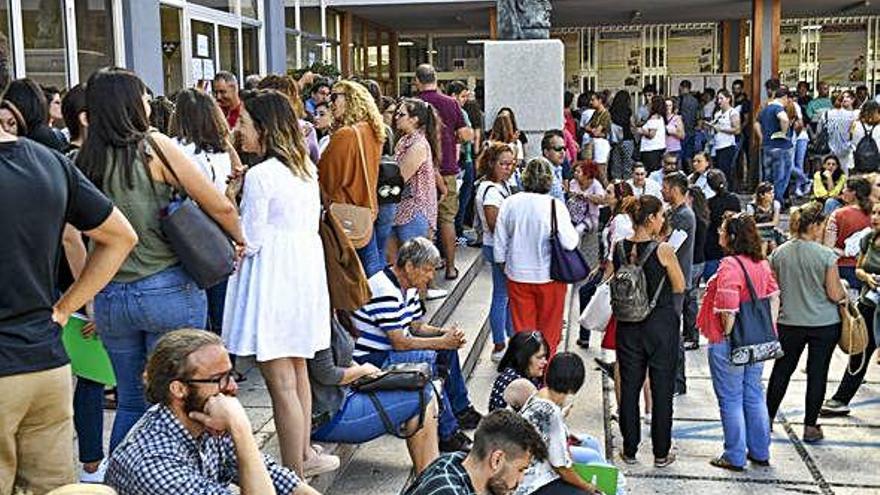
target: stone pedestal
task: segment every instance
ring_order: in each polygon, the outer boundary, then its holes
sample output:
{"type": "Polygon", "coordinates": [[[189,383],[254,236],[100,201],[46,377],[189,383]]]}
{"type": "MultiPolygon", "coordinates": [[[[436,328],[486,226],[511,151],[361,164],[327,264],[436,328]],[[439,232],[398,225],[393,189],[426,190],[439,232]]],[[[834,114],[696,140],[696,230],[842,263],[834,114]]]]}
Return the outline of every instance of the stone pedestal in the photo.
{"type": "Polygon", "coordinates": [[[505,107],[513,108],[519,130],[525,133],[528,139],[525,151],[526,159],[541,155],[540,142],[544,132],[551,129],[562,129],[563,123],[564,61],[564,45],[559,39],[541,40],[491,41],[484,44],[484,67],[486,127],[490,128],[499,109],[505,107]]]}

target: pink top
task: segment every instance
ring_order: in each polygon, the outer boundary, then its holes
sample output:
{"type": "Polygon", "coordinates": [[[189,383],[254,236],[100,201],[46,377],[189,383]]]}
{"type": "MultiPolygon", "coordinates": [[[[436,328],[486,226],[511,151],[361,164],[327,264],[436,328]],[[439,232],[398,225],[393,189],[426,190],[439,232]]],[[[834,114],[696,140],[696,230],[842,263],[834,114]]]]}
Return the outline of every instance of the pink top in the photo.
{"type": "MultiPolygon", "coordinates": [[[[708,280],[706,291],[697,318],[697,325],[710,343],[717,343],[722,341],[724,334],[720,313],[725,312],[735,313],[739,311],[740,302],[748,302],[751,298],[746,280],[741,267],[732,256],[726,256],[721,260],[717,273],[708,280]]],[[[759,298],[769,297],[779,292],[778,284],[767,260],[762,260],[757,262],[746,256],[740,255],[736,256],[745,266],[756,292],[759,298]]]]}
{"type": "Polygon", "coordinates": [[[432,230],[436,229],[437,211],[437,192],[431,147],[422,131],[415,131],[402,137],[397,143],[395,153],[395,159],[399,166],[406,152],[413,146],[419,144],[423,145],[427,151],[426,158],[416,171],[405,183],[401,201],[398,205],[394,220],[394,225],[403,225],[407,223],[418,213],[423,214],[428,222],[432,230]]]}
{"type": "Polygon", "coordinates": [[[683,125],[682,117],[676,113],[666,126],[666,152],[676,152],[681,150],[681,140],[677,137],[673,135],[673,133],[678,125],[683,125]]]}

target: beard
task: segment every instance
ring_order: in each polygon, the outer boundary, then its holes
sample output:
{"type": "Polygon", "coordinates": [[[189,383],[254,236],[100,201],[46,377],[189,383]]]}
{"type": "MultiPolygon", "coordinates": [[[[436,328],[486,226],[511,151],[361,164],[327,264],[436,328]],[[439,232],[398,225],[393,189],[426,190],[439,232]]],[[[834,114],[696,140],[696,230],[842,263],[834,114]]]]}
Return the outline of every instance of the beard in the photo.
{"type": "Polygon", "coordinates": [[[510,488],[504,478],[505,470],[489,478],[486,486],[488,495],[508,495],[516,489],[516,485],[510,488]]]}
{"type": "Polygon", "coordinates": [[[201,396],[200,394],[196,393],[194,389],[190,388],[189,392],[186,397],[183,404],[184,412],[188,415],[192,412],[204,412],[205,405],[210,396],[201,396]]]}

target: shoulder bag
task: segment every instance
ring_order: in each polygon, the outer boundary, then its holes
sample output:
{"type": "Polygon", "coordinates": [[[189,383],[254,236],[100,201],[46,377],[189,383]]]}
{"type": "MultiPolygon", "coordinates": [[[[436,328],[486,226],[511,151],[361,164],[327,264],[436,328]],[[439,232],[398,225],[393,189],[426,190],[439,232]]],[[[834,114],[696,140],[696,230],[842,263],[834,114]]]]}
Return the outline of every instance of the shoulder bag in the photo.
{"type": "MultiPolygon", "coordinates": [[[[848,363],[848,372],[853,375],[861,371],[865,365],[867,358],[864,352],[868,344],[868,329],[864,318],[857,306],[855,302],[847,298],[846,304],[840,306],[841,330],[841,335],[837,345],[845,354],[852,356],[862,354],[862,361],[858,369],[854,371],[850,369],[851,365],[848,363]]],[[[865,255],[860,255],[858,261],[857,267],[861,268],[865,255]]],[[[873,242],[873,235],[869,240],[869,250],[873,242]]]]}
{"type": "MultiPolygon", "coordinates": [[[[196,203],[183,192],[177,193],[160,219],[161,229],[169,241],[182,266],[194,280],[200,288],[205,289],[213,286],[225,279],[233,272],[235,261],[235,253],[233,245],[228,236],[216,222],[200,209],[196,203]]],[[[178,176],[162,151],[150,134],[145,137],[146,142],[163,165],[180,184],[178,176]]]]}
{"type": "Polygon", "coordinates": [[[389,366],[377,374],[363,377],[352,383],[351,387],[354,391],[365,394],[369,397],[381,420],[387,433],[403,439],[409,438],[416,434],[423,427],[429,399],[426,395],[426,388],[430,383],[433,375],[430,365],[426,363],[402,363],[389,366]],[[400,425],[394,425],[376,393],[382,391],[419,391],[419,416],[417,428],[407,433],[402,433],[400,425]]]}
{"type": "Polygon", "coordinates": [[[581,253],[578,248],[568,250],[563,247],[558,234],[558,228],[556,212],[556,199],[551,197],[551,228],[550,239],[551,257],[550,276],[552,280],[567,283],[576,283],[585,279],[589,273],[589,268],[581,253]]]}
{"type": "Polygon", "coordinates": [[[735,318],[733,328],[729,336],[730,350],[730,361],[732,365],[743,366],[782,357],[784,353],[774,331],[769,297],[759,298],[748,273],[741,260],[734,257],[741,268],[749,290],[750,300],[740,303],[738,312],[735,318]]]}
{"type": "Polygon", "coordinates": [[[323,208],[319,224],[319,234],[322,241],[331,307],[338,310],[353,311],[361,307],[371,299],[371,293],[366,275],[355,248],[332,210],[326,197],[322,193],[322,202],[323,208]]]}
{"type": "Polygon", "coordinates": [[[405,182],[400,171],[400,168],[394,156],[393,149],[393,143],[394,139],[393,132],[390,127],[386,126],[386,134],[387,136],[383,154],[380,158],[377,185],[377,197],[379,205],[399,203],[402,200],[405,186],[405,182]]]}
{"type": "MultiPolygon", "coordinates": [[[[341,203],[331,203],[330,210],[337,219],[346,235],[351,241],[355,248],[362,248],[369,244],[373,234],[373,214],[371,208],[357,205],[341,203]]],[[[356,134],[359,152],[359,156],[365,180],[368,178],[367,170],[367,166],[361,133],[355,124],[352,128],[356,134]]]]}

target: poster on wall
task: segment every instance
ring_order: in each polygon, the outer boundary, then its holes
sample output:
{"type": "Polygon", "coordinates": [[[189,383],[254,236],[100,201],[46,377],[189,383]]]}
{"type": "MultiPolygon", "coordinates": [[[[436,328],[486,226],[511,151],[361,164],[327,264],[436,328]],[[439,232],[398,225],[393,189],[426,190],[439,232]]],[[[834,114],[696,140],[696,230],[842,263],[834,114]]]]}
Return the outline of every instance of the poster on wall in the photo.
{"type": "Polygon", "coordinates": [[[866,71],[867,33],[866,26],[862,24],[854,25],[824,25],[821,33],[819,55],[819,78],[833,86],[853,86],[864,82],[866,78],[866,71]]]}
{"type": "Polygon", "coordinates": [[[799,69],[799,57],[800,39],[799,26],[795,25],[783,25],[780,29],[779,58],[779,77],[781,82],[789,86],[793,86],[797,84],[799,69]]]}
{"type": "Polygon", "coordinates": [[[667,65],[669,74],[705,74],[714,72],[713,29],[682,29],[670,30],[667,41],[668,56],[667,65]]]}
{"type": "Polygon", "coordinates": [[[622,32],[601,32],[598,44],[598,68],[597,89],[602,90],[606,89],[615,90],[624,87],[635,91],[640,85],[641,67],[641,40],[639,31],[626,31],[622,32]]]}

